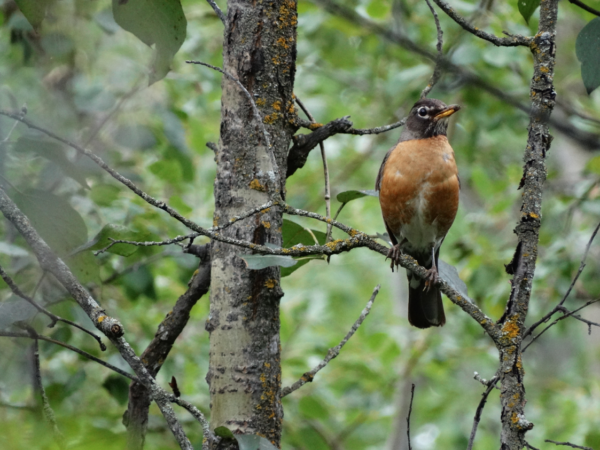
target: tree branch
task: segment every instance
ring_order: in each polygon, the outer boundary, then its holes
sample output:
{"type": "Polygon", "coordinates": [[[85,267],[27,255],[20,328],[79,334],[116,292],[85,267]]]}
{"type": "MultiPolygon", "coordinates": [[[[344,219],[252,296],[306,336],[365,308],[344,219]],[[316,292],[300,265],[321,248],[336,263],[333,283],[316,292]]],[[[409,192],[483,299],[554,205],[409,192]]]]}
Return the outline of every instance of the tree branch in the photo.
{"type": "Polygon", "coordinates": [[[501,38],[481,30],[478,28],[473,26],[464,18],[457,13],[449,4],[442,0],[434,0],[435,3],[450,17],[460,26],[467,31],[482,39],[492,43],[497,46],[504,46],[508,47],[521,46],[529,47],[532,42],[532,38],[519,35],[509,35],[509,37],[501,38]]]}
{"type": "Polygon", "coordinates": [[[600,16],[600,11],[593,8],[585,4],[579,0],[569,0],[569,2],[579,7],[584,10],[593,14],[597,16],[600,16]]]}
{"type": "Polygon", "coordinates": [[[545,442],[554,443],[552,444],[563,446],[567,446],[578,449],[589,450],[595,450],[590,447],[581,446],[567,442],[559,442],[547,439],[545,442]]]}
{"type": "Polygon", "coordinates": [[[376,297],[380,289],[380,285],[377,285],[374,289],[371,297],[362,312],[342,341],[336,346],[329,349],[326,357],[314,368],[310,371],[305,373],[302,377],[291,386],[282,389],[281,394],[282,398],[297,390],[308,382],[312,382],[316,374],[327,365],[330,361],[338,356],[342,348],[355,333],[370,312],[376,297]]]}
{"type": "MultiPolygon", "coordinates": [[[[133,381],[139,381],[138,378],[126,372],[121,369],[102,360],[78,348],[57,340],[38,334],[36,338],[48,342],[61,346],[81,355],[123,376],[128,378],[133,381]]],[[[32,336],[27,333],[21,332],[0,331],[0,336],[6,337],[25,338],[32,338],[32,336]]]]}
{"type": "Polygon", "coordinates": [[[91,296],[77,280],[68,267],[51,249],[32,226],[27,218],[6,194],[4,189],[0,188],[0,210],[25,239],[35,254],[42,269],[51,272],[81,307],[99,330],[106,335],[117,348],[121,355],[133,370],[144,385],[150,390],[152,399],[156,402],[164,417],[168,426],[182,449],[187,450],[194,450],[180,424],[177,419],[168,399],[168,393],[158,386],[126,340],[122,337],[125,331],[120,322],[116,319],[107,315],[104,310],[91,296]]]}
{"type": "Polygon", "coordinates": [[[48,316],[53,321],[47,326],[52,329],[58,321],[62,322],[77,328],[92,336],[99,344],[102,351],[106,351],[106,345],[104,344],[99,336],[76,323],[56,315],[40,305],[30,297],[23,293],[1,266],[0,267],[0,276],[9,287],[14,294],[26,301],[40,312],[48,316]]]}
{"type": "Polygon", "coordinates": [[[430,92],[441,77],[442,73],[443,55],[443,32],[441,28],[438,16],[435,10],[431,5],[430,0],[425,0],[434,18],[435,23],[437,31],[437,46],[436,46],[438,54],[435,63],[434,70],[430,79],[427,85],[421,93],[420,98],[422,99],[426,97],[430,92]]]}
{"type": "Polygon", "coordinates": [[[408,450],[412,450],[410,435],[410,420],[411,416],[414,397],[415,384],[413,383],[411,386],[411,394],[409,408],[406,421],[407,421],[407,432],[408,450]]]}
{"type": "Polygon", "coordinates": [[[207,1],[223,24],[226,25],[227,20],[225,15],[219,7],[214,0],[207,0],[207,1]]]}

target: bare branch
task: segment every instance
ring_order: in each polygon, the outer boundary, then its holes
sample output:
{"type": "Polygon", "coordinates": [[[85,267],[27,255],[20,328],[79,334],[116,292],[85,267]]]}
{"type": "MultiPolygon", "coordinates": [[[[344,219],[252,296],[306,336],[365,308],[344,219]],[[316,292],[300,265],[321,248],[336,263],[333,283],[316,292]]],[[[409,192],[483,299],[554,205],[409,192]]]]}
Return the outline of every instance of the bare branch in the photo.
{"type": "Polygon", "coordinates": [[[410,400],[409,409],[407,417],[407,430],[408,450],[412,450],[410,435],[410,418],[411,416],[414,397],[415,384],[413,383],[411,387],[411,395],[410,400]]]}
{"type": "Polygon", "coordinates": [[[222,11],[219,7],[215,2],[214,0],[207,0],[207,1],[213,9],[216,14],[224,25],[226,25],[227,21],[226,17],[222,11]]]}
{"type": "Polygon", "coordinates": [[[595,450],[590,447],[581,446],[567,442],[559,442],[547,439],[545,442],[554,443],[552,444],[563,446],[567,446],[578,449],[589,450],[595,450]]]}
{"type": "Polygon", "coordinates": [[[588,325],[588,331],[591,335],[591,326],[600,326],[600,324],[595,323],[574,315],[577,312],[592,304],[596,303],[600,301],[600,299],[596,299],[588,302],[574,311],[570,311],[566,308],[562,306],[556,307],[557,311],[564,313],[562,314],[564,315],[555,320],[542,330],[540,333],[533,337],[531,341],[523,348],[522,353],[524,353],[527,348],[550,328],[555,325],[560,321],[572,316],[588,325]]]}
{"type": "Polygon", "coordinates": [[[600,228],[600,222],[594,230],[587,244],[577,273],[573,279],[567,291],[557,306],[538,321],[531,325],[524,334],[522,338],[525,338],[533,333],[534,330],[543,323],[547,323],[549,320],[555,313],[560,311],[562,306],[565,302],[586,265],[585,262],[591,246],[600,228]]]}
{"type": "Polygon", "coordinates": [[[207,450],[210,446],[211,442],[216,438],[210,429],[210,425],[208,421],[200,410],[192,404],[181,398],[174,395],[170,397],[171,402],[175,403],[187,410],[201,425],[203,429],[203,434],[206,439],[204,440],[203,445],[203,450],[207,450]]]}
{"type": "Polygon", "coordinates": [[[47,326],[50,328],[54,327],[57,322],[62,322],[77,328],[92,336],[99,344],[102,351],[106,351],[106,345],[104,344],[99,336],[76,323],[58,316],[54,314],[40,305],[32,298],[23,293],[14,282],[11,278],[0,265],[0,276],[9,287],[15,295],[26,301],[40,312],[48,316],[53,321],[47,326]]]}
{"type": "Polygon", "coordinates": [[[505,32],[509,37],[501,38],[481,30],[478,28],[470,24],[465,18],[461,16],[447,3],[442,0],[434,0],[435,3],[450,17],[465,30],[482,39],[490,42],[497,46],[506,46],[510,47],[519,46],[524,46],[529,47],[532,42],[532,38],[519,35],[509,35],[505,32]]]}
{"type": "MultiPolygon", "coordinates": [[[[139,381],[138,378],[126,372],[121,369],[106,362],[78,348],[57,340],[47,337],[43,335],[37,334],[36,338],[48,342],[61,346],[85,357],[133,381],[139,381]]],[[[18,332],[0,331],[0,336],[6,337],[25,338],[33,339],[31,335],[23,332],[18,332]]]]}
{"type": "Polygon", "coordinates": [[[53,430],[54,436],[57,442],[61,443],[63,441],[64,437],[58,428],[54,412],[51,407],[42,382],[39,354],[39,345],[37,332],[31,327],[27,325],[27,331],[32,339],[34,340],[33,347],[33,358],[34,362],[33,366],[35,387],[40,395],[42,403],[43,413],[46,420],[51,426],[53,430]]]}
{"type": "Polygon", "coordinates": [[[593,8],[585,4],[579,0],[569,0],[569,2],[579,7],[584,10],[593,14],[597,16],[600,16],[600,11],[593,8]]]}
{"type": "MultiPolygon", "coordinates": [[[[330,181],[327,158],[326,155],[323,141],[320,141],[319,144],[323,163],[324,177],[324,197],[326,205],[326,216],[328,219],[331,218],[331,204],[330,185],[330,181]]],[[[316,123],[315,119],[298,97],[295,98],[297,103],[311,121],[312,123],[316,123]]],[[[329,223],[327,226],[326,238],[326,242],[330,242],[332,227],[329,223]]]]}
{"type": "Polygon", "coordinates": [[[341,133],[345,134],[349,134],[362,136],[363,135],[380,134],[394,129],[403,126],[406,122],[406,118],[399,121],[389,125],[367,129],[357,129],[351,128],[344,132],[341,133]]]}
{"type": "Polygon", "coordinates": [[[422,99],[426,97],[430,92],[441,77],[442,73],[443,57],[443,32],[441,28],[438,16],[435,10],[431,4],[429,0],[425,0],[434,18],[435,23],[437,31],[437,46],[436,46],[438,54],[435,63],[434,70],[430,79],[427,85],[421,93],[420,98],[422,99]]]}
{"type": "Polygon", "coordinates": [[[496,384],[499,378],[495,376],[487,383],[487,388],[482,395],[482,398],[476,410],[472,428],[468,444],[467,450],[472,450],[474,441],[479,423],[481,419],[481,415],[484,407],[487,401],[487,399],[492,390],[496,387],[496,384]]]}
{"type": "Polygon", "coordinates": [[[370,311],[377,295],[380,289],[380,285],[377,285],[374,289],[371,297],[361,314],[345,337],[337,346],[330,348],[325,358],[314,368],[310,371],[305,373],[302,377],[291,386],[282,389],[281,394],[282,398],[297,390],[298,389],[308,382],[312,382],[316,374],[327,365],[330,361],[338,356],[342,348],[355,333],[363,322],[370,311]]]}

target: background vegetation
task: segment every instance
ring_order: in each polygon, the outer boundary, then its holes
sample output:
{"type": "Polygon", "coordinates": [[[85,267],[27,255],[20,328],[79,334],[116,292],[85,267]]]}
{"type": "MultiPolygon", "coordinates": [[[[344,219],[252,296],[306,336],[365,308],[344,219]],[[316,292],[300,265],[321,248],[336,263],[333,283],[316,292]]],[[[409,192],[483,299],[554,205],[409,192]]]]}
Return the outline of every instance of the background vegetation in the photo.
{"type": "MultiPolygon", "coordinates": [[[[26,104],[28,118],[93,150],[122,173],[202,226],[212,226],[214,154],[205,144],[219,139],[221,74],[205,68],[184,64],[191,58],[221,66],[223,25],[207,3],[183,0],[188,34],[165,79],[147,87],[150,49],[113,22],[109,1],[59,1],[37,35],[10,0],[3,0],[0,18],[0,109],[18,110],[26,104]]],[[[447,326],[425,331],[410,328],[406,319],[405,274],[392,274],[382,257],[363,249],[308,264],[282,280],[283,385],[289,385],[313,366],[346,334],[377,284],[383,285],[370,316],[338,357],[308,385],[283,400],[285,413],[283,449],[360,449],[403,448],[410,383],[416,384],[412,423],[413,449],[465,448],[483,387],[472,378],[475,371],[485,378],[495,375],[498,351],[471,318],[447,302],[447,326]]],[[[108,224],[124,226],[147,239],[158,240],[187,232],[183,227],[124,190],[92,164],[43,140],[3,117],[0,121],[0,183],[17,195],[24,211],[40,215],[41,233],[61,246],[73,267],[83,267],[79,280],[92,287],[95,297],[127,325],[128,340],[140,354],[198,266],[196,258],[182,254],[179,247],[140,248],[128,256],[71,251],[91,240],[108,224]],[[57,216],[48,218],[41,206],[52,205],[57,216]],[[70,216],[71,207],[83,220],[70,216]]],[[[528,116],[507,98],[527,105],[532,60],[527,48],[499,48],[474,38],[440,13],[445,39],[444,51],[462,71],[447,71],[430,96],[464,106],[450,130],[462,180],[461,207],[442,249],[442,259],[456,266],[472,297],[493,320],[501,316],[511,287],[503,266],[512,256],[528,116]],[[475,74],[495,91],[474,82],[463,73],[475,74]]],[[[382,30],[401,30],[410,40],[434,53],[436,28],[423,0],[347,1],[333,14],[330,1],[299,1],[297,70],[295,92],[320,123],[350,114],[357,129],[393,123],[407,114],[431,74],[432,62],[386,37],[382,30]]],[[[550,126],[555,139],[550,153],[539,256],[528,322],[536,321],[557,304],[569,287],[600,214],[600,93],[586,94],[575,52],[575,36],[595,16],[563,1],[560,12],[555,83],[558,102],[554,117],[563,127],[563,133],[550,126]]],[[[528,419],[536,425],[527,435],[532,446],[547,448],[544,439],[573,442],[600,449],[600,339],[578,320],[564,320],[525,351],[528,419]]],[[[61,348],[41,342],[42,371],[45,388],[70,448],[122,448],[126,439],[121,417],[126,406],[128,383],[114,373],[61,348]]],[[[1,338],[0,347],[0,448],[56,448],[42,419],[31,376],[30,340],[1,338]]],[[[206,296],[195,307],[192,318],[157,378],[164,387],[174,374],[184,397],[208,414],[208,334],[204,329],[209,307],[206,296]]],[[[333,195],[349,189],[372,189],[384,153],[397,141],[399,130],[375,136],[337,135],[326,142],[333,195]]],[[[89,320],[52,280],[44,276],[21,237],[1,221],[0,262],[24,290],[62,316],[91,327],[89,320]]],[[[537,14],[526,25],[514,2],[482,1],[452,1],[453,6],[477,25],[501,36],[502,30],[531,36],[536,28],[537,14]]],[[[288,180],[287,202],[296,207],[324,213],[322,162],[314,151],[305,167],[288,180]]],[[[22,312],[38,331],[76,346],[125,369],[126,365],[112,347],[102,354],[91,337],[60,324],[47,330],[47,318],[22,312]]],[[[371,234],[384,232],[377,199],[368,197],[349,203],[340,215],[340,221],[371,234]]],[[[592,245],[586,267],[567,303],[571,309],[600,295],[599,243],[592,245]]],[[[498,394],[491,393],[476,439],[477,448],[496,448],[500,428],[498,394]]],[[[154,405],[146,449],[177,448],[154,405]]],[[[187,413],[179,413],[196,448],[201,446],[201,430],[187,413]]],[[[600,308],[596,303],[582,313],[587,319],[600,322],[600,308]]],[[[2,308],[16,301],[2,283],[2,308]]]]}

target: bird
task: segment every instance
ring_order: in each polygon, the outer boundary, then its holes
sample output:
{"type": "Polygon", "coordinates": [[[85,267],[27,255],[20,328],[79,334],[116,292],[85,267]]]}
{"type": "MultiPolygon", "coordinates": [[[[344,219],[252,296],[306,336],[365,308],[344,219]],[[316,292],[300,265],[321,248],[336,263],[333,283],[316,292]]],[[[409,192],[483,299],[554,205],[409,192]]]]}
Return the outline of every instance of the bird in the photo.
{"type": "Polygon", "coordinates": [[[447,105],[440,100],[424,98],[416,102],[410,112],[397,144],[388,151],[384,158],[376,180],[376,184],[383,218],[392,246],[386,258],[391,258],[392,272],[402,254],[410,255],[428,271],[425,279],[421,279],[411,272],[407,271],[409,285],[408,318],[410,325],[420,328],[445,325],[446,320],[439,288],[435,284],[439,280],[438,271],[439,250],[455,218],[458,208],[460,184],[454,152],[447,138],[448,119],[461,108],[455,104],[447,105]]]}

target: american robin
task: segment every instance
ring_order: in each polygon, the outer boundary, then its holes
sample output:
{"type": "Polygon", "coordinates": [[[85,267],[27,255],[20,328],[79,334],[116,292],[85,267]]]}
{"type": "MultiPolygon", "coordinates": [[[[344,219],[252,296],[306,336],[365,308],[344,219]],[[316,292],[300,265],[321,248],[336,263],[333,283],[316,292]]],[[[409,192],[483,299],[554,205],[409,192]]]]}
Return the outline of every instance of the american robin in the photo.
{"type": "Polygon", "coordinates": [[[461,108],[457,105],[447,105],[436,99],[420,99],[412,108],[397,145],[388,151],[381,166],[376,182],[384,222],[393,246],[387,256],[392,259],[392,271],[402,252],[411,256],[422,266],[428,269],[426,278],[422,280],[407,270],[409,289],[408,320],[414,326],[420,328],[445,325],[445,317],[440,291],[434,284],[438,278],[437,267],[440,247],[456,216],[459,199],[459,178],[453,150],[447,139],[448,118],[461,108]]]}

